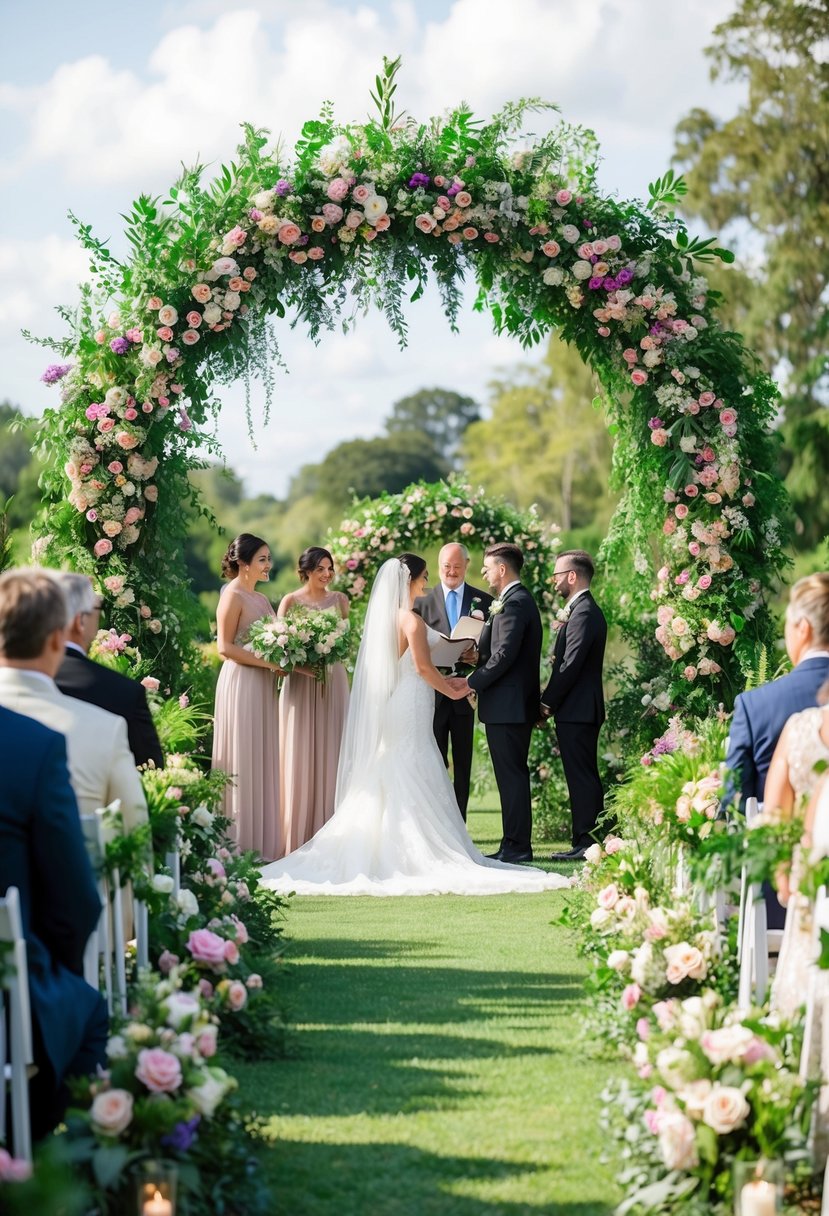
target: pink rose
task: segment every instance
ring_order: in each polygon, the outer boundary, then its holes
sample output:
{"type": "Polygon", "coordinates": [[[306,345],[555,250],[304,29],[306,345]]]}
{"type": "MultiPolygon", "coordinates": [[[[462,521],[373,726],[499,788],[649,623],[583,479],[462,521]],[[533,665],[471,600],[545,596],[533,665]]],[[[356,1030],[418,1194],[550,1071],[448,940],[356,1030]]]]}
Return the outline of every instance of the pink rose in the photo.
{"type": "Polygon", "coordinates": [[[131,450],[138,446],[139,441],[133,433],[125,432],[119,432],[116,436],[116,441],[120,447],[125,450],[131,450]]]}
{"type": "Polygon", "coordinates": [[[166,342],[170,342],[174,336],[173,330],[168,326],[162,326],[157,329],[157,334],[160,340],[166,342]]]}
{"type": "Polygon", "coordinates": [[[224,946],[224,958],[229,964],[234,965],[238,963],[240,956],[238,947],[234,941],[226,940],[224,946]]]}
{"type": "Polygon", "coordinates": [[[203,978],[199,980],[198,989],[199,993],[204,999],[209,1000],[214,995],[214,988],[212,983],[206,979],[203,978]]]}
{"type": "Polygon", "coordinates": [[[162,299],[157,296],[151,296],[147,302],[147,308],[154,311],[158,311],[162,306],[162,299]]]}
{"type": "Polygon", "coordinates": [[[262,989],[263,985],[262,977],[256,973],[252,973],[247,977],[246,986],[250,989],[262,989]]]}
{"type": "Polygon", "coordinates": [[[203,1058],[208,1059],[215,1055],[217,1048],[217,1033],[216,1028],[212,1026],[201,1033],[196,1041],[196,1047],[199,1053],[203,1058]]]}
{"type": "Polygon", "coordinates": [[[727,407],[720,411],[719,418],[721,423],[724,427],[729,426],[733,426],[737,420],[737,414],[734,409],[727,407]]]}
{"type": "Polygon", "coordinates": [[[195,960],[213,966],[217,966],[224,962],[224,954],[225,940],[208,929],[201,929],[191,932],[187,942],[187,948],[195,960]]]}
{"type": "Polygon", "coordinates": [[[287,221],[279,228],[278,235],[278,239],[282,244],[289,245],[295,244],[299,239],[302,234],[300,228],[293,222],[287,221]]]}
{"type": "Polygon", "coordinates": [[[97,425],[98,429],[101,433],[106,433],[112,430],[115,425],[115,420],[108,417],[99,418],[97,425]]]}
{"type": "Polygon", "coordinates": [[[356,186],[352,192],[352,199],[356,202],[361,204],[367,201],[374,193],[374,187],[361,183],[356,186]]]}
{"type": "Polygon", "coordinates": [[[714,393],[710,391],[706,391],[701,393],[698,400],[701,407],[708,407],[712,405],[716,399],[714,393]]]}
{"type": "Polygon", "coordinates": [[[688,506],[682,503],[680,503],[675,506],[674,511],[675,516],[679,519],[683,519],[687,517],[689,510],[688,506]]]}
{"type": "Polygon", "coordinates": [[[328,223],[333,225],[338,223],[342,220],[344,212],[342,208],[337,205],[332,203],[328,203],[323,205],[321,209],[323,216],[328,223]]]}
{"type": "Polygon", "coordinates": [[[310,260],[315,261],[323,259],[325,255],[324,249],[318,246],[316,246],[309,249],[307,255],[310,260]]]}
{"type": "Polygon", "coordinates": [[[218,859],[214,858],[209,858],[206,863],[206,867],[215,878],[226,877],[226,872],[224,867],[218,859]]]}
{"type": "Polygon", "coordinates": [[[478,234],[478,230],[472,226],[463,227],[462,233],[463,237],[468,240],[473,240],[477,238],[478,234]]]}
{"type": "Polygon", "coordinates": [[[148,676],[143,678],[140,682],[142,686],[150,691],[157,691],[160,687],[160,680],[152,676],[148,676]]]}
{"type": "Polygon", "coordinates": [[[317,233],[324,232],[326,225],[325,219],[321,215],[316,217],[316,215],[311,218],[310,224],[312,232],[317,233]]]}
{"type": "Polygon", "coordinates": [[[135,1070],[135,1077],[153,1093],[173,1093],[181,1086],[182,1080],[181,1064],[176,1056],[160,1048],[141,1049],[138,1055],[138,1064],[135,1070]]]}
{"type": "Polygon", "coordinates": [[[202,314],[197,311],[193,310],[187,314],[186,319],[187,324],[192,328],[198,328],[202,323],[202,314]]]}
{"type": "Polygon", "coordinates": [[[340,176],[331,180],[328,184],[326,193],[328,198],[335,203],[340,203],[345,199],[349,192],[349,183],[340,176]]]}
{"type": "Polygon", "coordinates": [[[91,1121],[97,1130],[105,1135],[118,1136],[130,1125],[133,1115],[133,1095],[122,1089],[108,1089],[96,1095],[90,1109],[91,1121]]]}
{"type": "Polygon", "coordinates": [[[697,585],[702,590],[706,590],[712,585],[712,577],[709,575],[702,575],[698,580],[697,585]]]}
{"type": "Polygon", "coordinates": [[[472,197],[467,191],[463,190],[457,193],[455,197],[455,203],[458,208],[465,209],[472,205],[472,197]]]}
{"type": "Polygon", "coordinates": [[[639,984],[633,983],[626,986],[622,994],[621,1000],[622,1006],[626,1011],[631,1011],[638,1003],[641,997],[641,989],[639,984]]]}
{"type": "Polygon", "coordinates": [[[636,386],[642,386],[648,381],[648,375],[643,369],[636,369],[631,372],[631,382],[636,386]]]}
{"type": "Polygon", "coordinates": [[[179,957],[165,949],[160,956],[158,962],[159,969],[164,975],[169,974],[173,967],[178,965],[179,961],[179,957]]]}
{"type": "Polygon", "coordinates": [[[546,242],[542,247],[542,252],[547,256],[554,259],[560,252],[560,246],[558,242],[552,239],[546,242]]]}
{"type": "Polygon", "coordinates": [[[212,288],[206,283],[197,283],[191,290],[191,294],[196,301],[203,304],[207,303],[212,298],[212,288]]]}
{"type": "Polygon", "coordinates": [[[151,484],[144,487],[144,495],[147,500],[151,502],[157,501],[158,497],[158,486],[151,484]]]}
{"type": "Polygon", "coordinates": [[[98,518],[97,511],[91,509],[86,512],[86,517],[89,522],[96,522],[98,518]]]}
{"type": "Polygon", "coordinates": [[[484,240],[488,243],[492,244],[500,242],[500,237],[496,233],[488,231],[484,233],[484,240]]]}
{"type": "Polygon", "coordinates": [[[663,428],[657,428],[651,432],[650,438],[652,443],[656,446],[662,447],[666,446],[669,440],[669,432],[663,428]]]}
{"type": "Polygon", "coordinates": [[[391,220],[388,214],[383,214],[377,218],[377,219],[374,223],[374,231],[379,232],[387,230],[390,226],[391,220]]]}
{"type": "Polygon", "coordinates": [[[690,483],[684,487],[684,492],[687,497],[693,498],[697,496],[699,492],[698,488],[694,483],[690,483]]]}
{"type": "Polygon", "coordinates": [[[697,668],[692,665],[687,665],[683,671],[683,677],[690,682],[696,679],[697,675],[697,668]]]}
{"type": "Polygon", "coordinates": [[[555,201],[559,207],[566,207],[572,200],[572,193],[566,189],[560,189],[555,196],[555,201]]]}
{"type": "Polygon", "coordinates": [[[436,226],[436,220],[429,214],[425,212],[418,215],[415,219],[415,227],[426,234],[431,233],[436,226]]]}
{"type": "Polygon", "coordinates": [[[127,510],[124,519],[124,525],[128,527],[139,521],[142,517],[142,511],[136,507],[132,507],[127,510]]]}
{"type": "Polygon", "coordinates": [[[112,550],[112,542],[107,539],[100,539],[95,543],[93,552],[96,557],[103,557],[109,554],[112,550]]]}
{"type": "Polygon", "coordinates": [[[239,981],[232,981],[229,986],[227,994],[228,1004],[233,1011],[237,1012],[243,1008],[247,1001],[247,990],[245,985],[239,981]]]}
{"type": "Polygon", "coordinates": [[[197,330],[191,328],[184,331],[181,336],[182,342],[186,345],[195,345],[200,340],[200,336],[197,330]]]}
{"type": "Polygon", "coordinates": [[[250,939],[245,924],[234,915],[231,918],[233,923],[235,932],[235,941],[240,945],[247,943],[250,939]]]}
{"type": "Polygon", "coordinates": [[[437,200],[437,204],[443,211],[448,213],[452,208],[452,203],[450,199],[444,195],[440,195],[437,200]]]}

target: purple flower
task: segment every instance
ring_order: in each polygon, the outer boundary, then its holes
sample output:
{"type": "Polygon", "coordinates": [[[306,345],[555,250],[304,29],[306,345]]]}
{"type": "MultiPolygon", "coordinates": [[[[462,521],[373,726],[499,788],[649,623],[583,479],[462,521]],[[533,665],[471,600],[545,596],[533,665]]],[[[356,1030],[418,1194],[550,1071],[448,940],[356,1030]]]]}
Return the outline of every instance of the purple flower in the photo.
{"type": "Polygon", "coordinates": [[[459,193],[462,187],[460,185],[453,183],[446,191],[447,197],[454,197],[458,193],[459,193]]]}
{"type": "Polygon", "coordinates": [[[616,273],[616,279],[617,283],[620,287],[624,287],[632,281],[634,274],[632,270],[628,268],[624,268],[616,273]]]}
{"type": "Polygon", "coordinates": [[[252,221],[257,222],[263,218],[263,213],[255,208],[249,209],[249,217],[252,221]]]}
{"type": "Polygon", "coordinates": [[[603,284],[604,280],[601,276],[594,276],[590,278],[588,285],[590,290],[597,290],[601,288],[603,284]]]}
{"type": "Polygon", "coordinates": [[[653,430],[660,429],[664,426],[663,420],[657,417],[652,417],[648,422],[649,428],[653,430]]]}
{"type": "Polygon", "coordinates": [[[616,279],[612,277],[606,277],[603,281],[603,287],[608,291],[613,291],[617,289],[618,283],[616,279]]]}
{"type": "Polygon", "coordinates": [[[179,412],[178,423],[179,429],[186,432],[192,429],[193,423],[184,407],[180,407],[179,412]]]}
{"type": "Polygon", "coordinates": [[[197,1130],[201,1120],[201,1115],[195,1115],[191,1120],[177,1123],[171,1132],[161,1138],[161,1144],[183,1154],[189,1151],[197,1136],[197,1130]]]}
{"type": "Polygon", "coordinates": [[[168,363],[174,363],[179,357],[180,351],[176,348],[171,347],[166,351],[166,356],[168,363]]]}
{"type": "Polygon", "coordinates": [[[582,222],[584,228],[589,229],[593,227],[593,221],[585,218],[582,222]]]}
{"type": "Polygon", "coordinates": [[[279,179],[274,188],[276,195],[280,197],[284,197],[292,192],[293,188],[292,184],[288,181],[284,179],[279,179]]]}
{"type": "Polygon", "coordinates": [[[128,339],[124,337],[119,337],[109,341],[110,349],[117,355],[121,356],[125,355],[129,352],[131,345],[128,339]]]}
{"type": "Polygon", "coordinates": [[[430,176],[421,172],[415,172],[410,179],[407,186],[412,190],[420,188],[426,189],[429,185],[431,180],[430,176]]]}
{"type": "Polygon", "coordinates": [[[66,375],[72,368],[71,364],[56,364],[48,366],[40,378],[43,383],[50,384],[55,383],[66,375]]]}

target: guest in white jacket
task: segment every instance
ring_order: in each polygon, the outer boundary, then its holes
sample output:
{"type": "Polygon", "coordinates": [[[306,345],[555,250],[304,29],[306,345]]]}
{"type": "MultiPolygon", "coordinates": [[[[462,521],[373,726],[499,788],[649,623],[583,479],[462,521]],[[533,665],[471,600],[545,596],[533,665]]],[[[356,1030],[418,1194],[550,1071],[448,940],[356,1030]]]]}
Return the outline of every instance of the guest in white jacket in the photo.
{"type": "MultiPolygon", "coordinates": [[[[37,720],[65,736],[71,781],[82,815],[118,800],[126,832],[147,821],[146,801],[127,738],[127,728],[124,719],[88,703],[61,694],[53,679],[64,658],[67,617],[66,601],[57,580],[46,570],[20,569],[0,574],[0,705],[37,720]]],[[[4,775],[4,780],[13,780],[13,773],[4,775]]]]}

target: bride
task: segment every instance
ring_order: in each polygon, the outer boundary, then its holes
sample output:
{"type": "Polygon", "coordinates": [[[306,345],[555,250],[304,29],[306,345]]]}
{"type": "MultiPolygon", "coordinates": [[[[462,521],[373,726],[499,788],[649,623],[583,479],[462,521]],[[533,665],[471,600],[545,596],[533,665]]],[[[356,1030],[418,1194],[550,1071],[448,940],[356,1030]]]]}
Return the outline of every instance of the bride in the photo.
{"type": "Polygon", "coordinates": [[[452,786],[433,735],[434,689],[459,700],[463,682],[442,677],[432,663],[430,649],[440,637],[411,610],[416,598],[424,594],[429,579],[424,559],[407,553],[383,563],[370,596],[338,769],[335,814],[308,843],[281,861],[262,867],[262,885],[282,891],[309,894],[396,896],[449,893],[467,895],[541,891],[570,885],[562,876],[486,858],[473,845],[459,811],[452,786]]]}

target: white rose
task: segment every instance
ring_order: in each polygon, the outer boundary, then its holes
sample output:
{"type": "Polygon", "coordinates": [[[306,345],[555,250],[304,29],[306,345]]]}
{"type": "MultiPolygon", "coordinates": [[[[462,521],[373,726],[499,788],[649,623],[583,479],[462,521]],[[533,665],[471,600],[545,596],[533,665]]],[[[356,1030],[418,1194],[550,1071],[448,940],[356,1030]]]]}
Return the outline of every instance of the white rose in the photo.
{"type": "Polygon", "coordinates": [[[171,894],[174,887],[174,881],[171,876],[158,874],[153,876],[152,883],[152,887],[154,891],[163,894],[171,894]]]}
{"type": "Polygon", "coordinates": [[[222,309],[216,304],[211,302],[206,305],[203,314],[204,320],[207,325],[217,324],[222,319],[222,309]]]}
{"type": "Polygon", "coordinates": [[[705,1103],[712,1089],[712,1083],[707,1077],[690,1083],[687,1087],[679,1092],[678,1096],[682,1102],[688,1116],[693,1119],[701,1119],[705,1103]]]}
{"type": "Polygon", "coordinates": [[[555,266],[551,266],[543,272],[542,279],[545,284],[551,286],[559,286],[564,282],[565,274],[561,268],[555,266]]]}
{"type": "Polygon", "coordinates": [[[695,1142],[695,1133],[693,1125],[687,1117],[678,1111],[668,1111],[660,1115],[658,1141],[663,1160],[668,1169],[690,1170],[698,1166],[698,1157],[695,1142]]]}
{"type": "Polygon", "coordinates": [[[373,225],[383,215],[387,212],[388,203],[385,197],[379,195],[375,195],[365,201],[364,208],[365,218],[368,223],[373,225]]]}
{"type": "Polygon", "coordinates": [[[679,1024],[682,1035],[687,1039],[696,1040],[703,1034],[706,1028],[706,1010],[701,998],[696,996],[685,999],[682,1003],[679,1019],[679,1024]]]}
{"type": "Polygon", "coordinates": [[[241,301],[241,296],[239,292],[227,291],[224,296],[224,304],[226,309],[230,311],[234,311],[239,308],[241,301]]]}
{"type": "Polygon", "coordinates": [[[565,225],[561,230],[561,235],[564,240],[571,244],[573,244],[580,240],[581,236],[579,229],[574,225],[565,225]]]}
{"type": "Polygon", "coordinates": [[[615,883],[612,883],[598,891],[597,902],[600,907],[608,909],[613,909],[618,902],[620,897],[619,889],[615,883]]]}
{"type": "MultiPolygon", "coordinates": [[[[176,900],[177,906],[181,913],[188,918],[198,914],[199,910],[198,902],[193,892],[183,887],[179,892],[176,900]]],[[[183,849],[181,854],[184,855],[183,849]]]]}
{"type": "Polygon", "coordinates": [[[201,827],[208,828],[212,825],[214,817],[205,805],[199,805],[193,812],[191,816],[191,820],[201,827]]]}
{"type": "Polygon", "coordinates": [[[104,400],[106,405],[112,408],[118,408],[125,404],[128,395],[126,390],[117,386],[113,386],[106,392],[104,400]]]}
{"type": "Polygon", "coordinates": [[[754,1032],[740,1024],[705,1032],[700,1039],[700,1045],[706,1056],[712,1064],[721,1065],[727,1062],[739,1060],[753,1043],[755,1038],[754,1032]]]}
{"type": "Polygon", "coordinates": [[[596,864],[601,860],[602,854],[602,848],[600,844],[594,843],[585,850],[584,860],[590,864],[596,864]]]}
{"type": "Polygon", "coordinates": [[[107,1043],[106,1052],[108,1059],[112,1060],[125,1059],[128,1055],[128,1048],[123,1035],[117,1034],[110,1037],[107,1043]]]}
{"type": "Polygon", "coordinates": [[[275,195],[272,190],[257,192],[253,199],[254,207],[264,213],[269,213],[272,209],[275,195]]]}
{"type": "Polygon", "coordinates": [[[624,950],[614,950],[608,956],[607,963],[610,968],[620,973],[627,971],[630,965],[630,956],[628,952],[624,950]]]}
{"type": "Polygon", "coordinates": [[[174,992],[162,1003],[165,1011],[167,1024],[178,1031],[182,1023],[197,1016],[201,1007],[198,998],[189,993],[179,992],[174,992]]]}
{"type": "Polygon", "coordinates": [[[603,908],[596,908],[592,913],[590,919],[591,926],[595,931],[600,932],[611,924],[614,919],[611,912],[603,908]]]}
{"type": "Polygon", "coordinates": [[[202,1115],[208,1118],[212,1117],[216,1109],[226,1094],[233,1087],[234,1082],[222,1068],[210,1068],[204,1070],[201,1075],[203,1079],[198,1086],[192,1087],[186,1092],[188,1096],[202,1115]]]}
{"type": "Polygon", "coordinates": [[[590,262],[580,259],[573,263],[571,270],[574,277],[578,280],[582,281],[591,277],[593,268],[590,262]]]}
{"type": "Polygon", "coordinates": [[[715,1086],[704,1102],[702,1120],[718,1134],[725,1135],[742,1126],[750,1112],[750,1107],[741,1090],[726,1086],[715,1086]]]}
{"type": "Polygon", "coordinates": [[[690,1053],[676,1047],[668,1047],[661,1050],[656,1057],[655,1063],[666,1085],[673,1089],[679,1089],[690,1083],[694,1078],[696,1068],[694,1059],[690,1053]]]}
{"type": "Polygon", "coordinates": [[[131,1123],[133,1115],[133,1095],[122,1089],[109,1089],[95,1095],[90,1111],[90,1118],[96,1129],[106,1135],[116,1136],[121,1134],[131,1123]]]}
{"type": "Polygon", "coordinates": [[[647,987],[648,978],[651,968],[653,956],[653,948],[650,942],[645,942],[634,951],[631,967],[631,978],[644,989],[647,987]]]}

